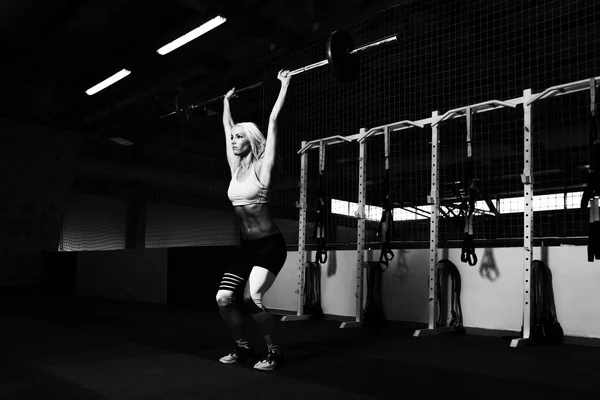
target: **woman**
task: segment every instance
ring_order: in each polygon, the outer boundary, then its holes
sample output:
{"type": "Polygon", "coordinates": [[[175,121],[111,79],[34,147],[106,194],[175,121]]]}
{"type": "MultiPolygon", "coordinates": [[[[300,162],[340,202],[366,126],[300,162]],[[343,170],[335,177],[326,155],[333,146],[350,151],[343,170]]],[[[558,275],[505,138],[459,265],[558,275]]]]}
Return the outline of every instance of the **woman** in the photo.
{"type": "Polygon", "coordinates": [[[282,70],[277,74],[281,84],[279,95],[270,114],[267,136],[266,140],[254,123],[246,122],[235,124],[231,116],[229,100],[235,93],[235,87],[224,96],[223,122],[226,138],[231,143],[226,145],[227,158],[232,176],[228,191],[228,196],[241,223],[242,242],[232,263],[223,277],[217,295],[217,301],[221,315],[229,327],[237,344],[235,350],[220,359],[221,363],[231,364],[241,362],[253,355],[244,331],[244,324],[241,311],[252,316],[264,336],[268,350],[267,355],[256,363],[254,368],[260,370],[274,370],[282,360],[282,355],[274,337],[276,325],[275,319],[262,304],[263,296],[273,284],[287,257],[286,244],[282,235],[273,218],[269,204],[269,192],[276,154],[277,130],[277,122],[280,111],[284,103],[290,79],[286,70],[282,70]],[[235,300],[241,300],[239,294],[243,289],[243,302],[235,300]]]}

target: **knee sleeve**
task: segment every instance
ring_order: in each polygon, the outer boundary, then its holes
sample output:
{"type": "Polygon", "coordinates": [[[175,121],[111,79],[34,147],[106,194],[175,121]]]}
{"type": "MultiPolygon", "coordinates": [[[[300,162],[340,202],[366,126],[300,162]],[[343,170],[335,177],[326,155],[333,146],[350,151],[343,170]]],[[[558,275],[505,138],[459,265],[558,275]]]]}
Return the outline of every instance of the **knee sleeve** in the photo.
{"type": "Polygon", "coordinates": [[[240,276],[230,273],[225,273],[222,279],[219,287],[219,291],[223,290],[224,291],[230,291],[235,292],[241,289],[245,284],[246,280],[240,276]]]}
{"type": "Polygon", "coordinates": [[[236,275],[230,273],[226,273],[223,277],[221,282],[217,293],[216,300],[219,306],[230,306],[235,304],[236,300],[236,293],[239,293],[245,282],[244,279],[236,275]]]}
{"type": "Polygon", "coordinates": [[[229,292],[225,292],[219,291],[217,294],[216,298],[217,304],[221,307],[225,307],[229,306],[234,305],[235,297],[235,293],[229,292]]]}

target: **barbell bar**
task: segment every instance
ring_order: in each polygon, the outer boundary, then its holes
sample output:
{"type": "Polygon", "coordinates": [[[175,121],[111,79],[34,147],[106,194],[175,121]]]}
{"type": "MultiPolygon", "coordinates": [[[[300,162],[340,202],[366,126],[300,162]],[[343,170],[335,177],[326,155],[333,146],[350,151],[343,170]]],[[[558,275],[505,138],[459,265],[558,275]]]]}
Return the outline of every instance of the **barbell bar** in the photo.
{"type": "MultiPolygon", "coordinates": [[[[176,110],[160,117],[160,118],[164,118],[179,112],[186,112],[187,116],[187,111],[196,109],[208,104],[218,101],[223,99],[225,95],[223,94],[201,102],[197,103],[191,103],[190,105],[181,107],[180,103],[180,99],[179,94],[176,98],[176,110]]],[[[262,86],[263,82],[258,82],[253,84],[237,90],[235,92],[231,97],[234,98],[240,93],[257,88],[262,86]]]]}
{"type": "MultiPolygon", "coordinates": [[[[392,42],[397,41],[397,34],[391,35],[355,48],[349,34],[344,30],[331,32],[326,45],[327,58],[321,61],[290,71],[287,76],[294,76],[325,65],[329,65],[331,71],[338,80],[343,83],[347,83],[355,79],[358,74],[358,62],[354,55],[381,45],[392,42]]],[[[224,95],[220,95],[198,103],[191,102],[187,105],[180,104],[179,94],[176,99],[176,110],[159,118],[164,118],[174,114],[184,114],[188,120],[190,118],[188,112],[214,102],[224,99],[224,95]]],[[[235,91],[234,97],[239,94],[262,86],[263,82],[259,82],[235,91]]]]}
{"type": "Polygon", "coordinates": [[[357,53],[367,50],[380,45],[392,42],[397,40],[396,34],[377,40],[355,48],[353,48],[352,40],[346,31],[335,31],[329,37],[327,43],[327,58],[318,62],[297,69],[289,72],[289,76],[300,74],[312,69],[318,68],[325,65],[330,65],[333,73],[340,81],[347,82],[355,78],[358,71],[356,68],[355,61],[352,56],[357,53]]]}

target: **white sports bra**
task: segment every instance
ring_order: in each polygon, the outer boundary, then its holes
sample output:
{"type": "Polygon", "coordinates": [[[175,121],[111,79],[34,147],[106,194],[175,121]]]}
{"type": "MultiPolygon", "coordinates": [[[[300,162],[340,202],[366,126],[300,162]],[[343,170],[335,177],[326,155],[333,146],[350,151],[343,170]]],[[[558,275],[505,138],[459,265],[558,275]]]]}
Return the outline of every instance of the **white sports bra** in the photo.
{"type": "Polygon", "coordinates": [[[269,197],[268,188],[261,183],[254,168],[254,164],[253,162],[252,170],[247,178],[242,181],[237,181],[237,176],[240,166],[235,170],[227,192],[229,198],[233,206],[239,206],[251,204],[256,204],[269,203],[269,197]]]}

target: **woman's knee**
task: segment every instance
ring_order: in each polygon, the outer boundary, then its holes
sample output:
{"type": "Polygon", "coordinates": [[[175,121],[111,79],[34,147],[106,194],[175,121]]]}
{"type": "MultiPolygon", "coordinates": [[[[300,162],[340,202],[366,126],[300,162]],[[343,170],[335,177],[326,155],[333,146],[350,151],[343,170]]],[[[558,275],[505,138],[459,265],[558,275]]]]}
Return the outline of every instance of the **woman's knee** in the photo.
{"type": "Polygon", "coordinates": [[[220,306],[228,306],[233,304],[234,298],[234,291],[220,290],[217,293],[216,298],[217,304],[220,306]]]}
{"type": "Polygon", "coordinates": [[[251,314],[255,314],[263,311],[266,309],[262,303],[262,296],[258,293],[247,292],[244,296],[244,304],[247,311],[251,314]]]}

